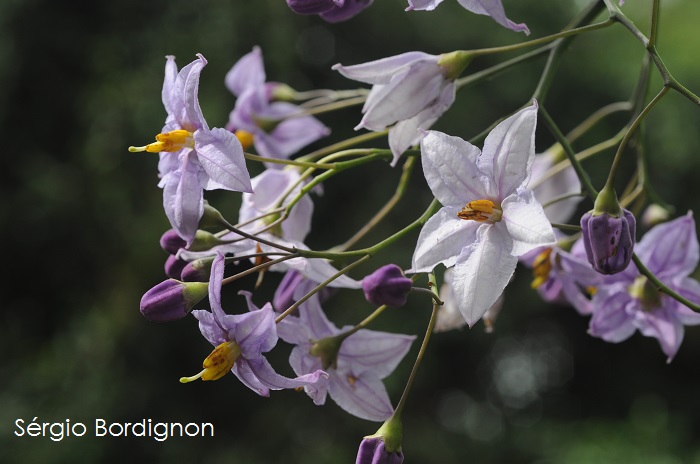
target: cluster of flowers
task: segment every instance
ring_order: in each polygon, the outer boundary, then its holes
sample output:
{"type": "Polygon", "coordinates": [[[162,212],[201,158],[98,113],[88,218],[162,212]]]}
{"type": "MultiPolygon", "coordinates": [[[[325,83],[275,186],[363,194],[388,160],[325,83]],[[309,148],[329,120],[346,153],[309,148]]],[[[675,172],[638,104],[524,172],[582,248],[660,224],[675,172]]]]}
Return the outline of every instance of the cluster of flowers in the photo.
{"type": "MultiPolygon", "coordinates": [[[[591,315],[590,334],[610,342],[621,342],[637,331],[657,339],[670,362],[679,349],[685,325],[700,323],[700,315],[687,306],[700,302],[700,284],[689,277],[698,264],[700,254],[692,213],[652,227],[636,244],[636,220],[632,213],[621,207],[609,183],[595,198],[594,208],[580,219],[580,232],[572,236],[555,231],[551,225],[569,221],[584,196],[575,158],[567,160],[560,144],[536,156],[535,137],[539,108],[535,100],[492,127],[481,149],[462,139],[429,129],[455,101],[457,80],[476,54],[460,51],[439,55],[411,52],[363,64],[332,67],[350,79],[373,85],[369,92],[297,91],[284,84],[267,81],[259,47],[237,61],[226,77],[225,86],[238,98],[225,128],[209,128],[198,102],[200,74],[207,63],[202,55],[179,71],[172,56],[167,57],[162,99],[168,116],[154,143],[129,150],[159,153],[159,173],[164,209],[172,228],[161,236],[161,247],[170,254],[164,267],[168,278],[144,294],[140,311],[151,321],[166,322],[192,315],[199,321],[200,332],[216,348],[204,359],[202,372],[180,381],[217,380],[230,371],[245,385],[263,397],[278,389],[303,388],[316,405],[324,404],[327,396],[350,414],[372,421],[386,421],[376,434],[365,438],[359,450],[357,463],[402,463],[400,418],[408,388],[395,409],[382,382],[407,355],[415,336],[369,330],[365,327],[387,307],[403,306],[410,291],[430,293],[435,302],[431,326],[421,348],[422,354],[430,333],[470,326],[483,319],[489,328],[504,302],[503,293],[520,262],[534,270],[533,286],[546,302],[568,303],[583,315],[591,315]],[[402,232],[422,225],[409,270],[389,263],[359,281],[348,276],[350,270],[370,255],[359,250],[346,254],[348,246],[329,252],[315,252],[305,245],[314,208],[311,197],[334,172],[380,159],[397,166],[404,156],[407,167],[420,157],[423,175],[436,200],[421,218],[402,232]],[[331,133],[314,115],[363,100],[361,128],[388,137],[389,149],[357,150],[350,161],[342,161],[341,150],[322,150],[290,160],[291,156],[331,133]],[[285,273],[271,301],[257,307],[252,293],[243,290],[248,312],[228,315],[222,303],[222,287],[246,275],[269,271],[285,273]],[[321,309],[340,288],[362,290],[368,302],[380,308],[359,324],[338,329],[321,309]],[[238,222],[234,226],[204,199],[204,189],[243,192],[238,222]],[[295,379],[278,374],[263,355],[275,347],[279,338],[294,346],[289,359],[295,379]],[[430,288],[418,289],[407,275],[429,274],[430,288]],[[245,159],[262,162],[266,170],[251,179],[245,159]],[[339,271],[329,259],[357,257],[356,262],[339,271]],[[446,269],[439,293],[433,272],[442,265],[446,269]],[[210,310],[193,309],[207,298],[210,310]],[[318,169],[329,173],[312,177],[318,169]]],[[[288,6],[300,14],[317,14],[329,22],[346,20],[371,4],[371,0],[288,0],[288,6]]],[[[467,10],[488,15],[507,28],[528,33],[527,26],[509,21],[499,1],[458,0],[467,10]]],[[[433,10],[442,0],[409,0],[409,10],[433,10]]],[[[376,250],[393,243],[385,239],[376,250]]]]}

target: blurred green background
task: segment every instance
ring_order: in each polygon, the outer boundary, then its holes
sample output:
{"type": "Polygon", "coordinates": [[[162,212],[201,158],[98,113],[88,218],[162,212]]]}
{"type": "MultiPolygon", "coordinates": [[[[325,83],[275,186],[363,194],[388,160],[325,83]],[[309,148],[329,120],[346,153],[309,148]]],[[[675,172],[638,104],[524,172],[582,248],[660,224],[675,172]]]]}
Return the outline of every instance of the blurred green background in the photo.
{"type": "MultiPolygon", "coordinates": [[[[127,153],[127,146],[147,144],[162,126],[165,114],[160,100],[164,55],[175,54],[181,67],[201,52],[210,62],[201,76],[200,101],[210,126],[223,126],[236,99],[223,86],[224,75],[237,59],[257,45],[263,47],[268,79],[287,83],[299,90],[356,87],[329,68],[335,63],[354,64],[412,50],[434,53],[515,43],[526,39],[447,0],[436,11],[404,13],[404,0],[381,0],[351,21],[335,25],[293,14],[282,0],[200,0],[105,1],[3,0],[0,4],[0,117],[3,129],[1,226],[5,273],[0,324],[0,463],[126,462],[293,463],[352,463],[360,440],[380,426],[345,414],[331,401],[318,408],[304,395],[293,391],[273,392],[270,398],[260,398],[229,375],[216,382],[179,384],[178,377],[195,374],[211,347],[200,335],[194,318],[163,325],[146,322],[137,309],[142,294],[164,278],[159,236],[169,227],[162,210],[155,156],[127,153]],[[14,437],[16,419],[44,422],[120,422],[213,422],[215,438],[173,438],[161,443],[147,438],[68,438],[56,443],[47,438],[14,437]]],[[[529,270],[518,269],[493,335],[484,333],[482,326],[434,336],[404,415],[404,450],[409,463],[700,463],[700,403],[696,373],[700,347],[700,329],[691,327],[676,359],[668,366],[655,340],[637,334],[619,345],[608,344],[586,334],[588,321],[569,308],[543,304],[529,287],[529,270]]],[[[577,38],[563,61],[545,105],[566,132],[603,104],[626,99],[637,78],[643,47],[619,26],[577,38]]],[[[644,129],[653,183],[680,214],[699,206],[700,109],[672,92],[653,110],[644,129]]],[[[306,243],[318,250],[346,240],[392,193],[401,170],[380,163],[336,178],[315,201],[314,229],[306,243]]],[[[459,93],[457,102],[434,128],[467,139],[498,119],[528,102],[545,61],[539,59],[459,93]]],[[[698,1],[662,1],[659,51],[676,78],[695,92],[700,92],[698,1]]],[[[528,24],[535,38],[561,30],[586,1],[549,2],[504,0],[510,19],[528,24]]],[[[411,222],[431,199],[417,168],[408,197],[364,244],[370,244],[411,222]]],[[[422,335],[429,315],[429,302],[415,296],[407,307],[383,315],[375,328],[422,335]]],[[[326,305],[329,317],[339,324],[357,322],[373,310],[357,292],[343,291],[326,305]]],[[[334,130],[328,143],[350,136],[360,117],[359,106],[320,118],[334,130]]],[[[417,231],[355,274],[357,278],[390,260],[408,268],[417,231]]],[[[386,383],[394,402],[398,401],[419,343],[386,383]]],[[[651,0],[628,0],[623,10],[646,31],[651,0]]],[[[593,143],[614,134],[626,120],[619,115],[596,128],[581,144],[593,143]]],[[[212,192],[209,200],[234,221],[239,204],[238,196],[212,192]]],[[[586,164],[597,186],[602,186],[612,155],[611,151],[586,164]]],[[[282,345],[269,357],[282,373],[292,374],[285,362],[290,348],[282,345]]],[[[262,305],[281,277],[270,272],[256,301],[262,305]]],[[[241,307],[243,300],[227,288],[223,303],[231,312],[241,307]]],[[[504,57],[486,57],[473,63],[473,71],[500,62],[504,57]]],[[[553,139],[540,127],[537,144],[542,151],[553,139]]],[[[652,91],[661,85],[653,72],[652,91]]],[[[240,282],[243,289],[252,287],[252,279],[240,282]]]]}

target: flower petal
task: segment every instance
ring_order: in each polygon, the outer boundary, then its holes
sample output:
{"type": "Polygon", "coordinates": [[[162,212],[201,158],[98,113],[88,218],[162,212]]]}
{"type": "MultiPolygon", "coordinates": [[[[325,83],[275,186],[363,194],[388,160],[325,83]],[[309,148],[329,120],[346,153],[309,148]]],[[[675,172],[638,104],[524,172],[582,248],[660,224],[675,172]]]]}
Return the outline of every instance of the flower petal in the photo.
{"type": "Polygon", "coordinates": [[[228,72],[225,77],[225,86],[236,96],[240,96],[247,88],[264,85],[266,77],[263,61],[262,52],[259,46],[255,46],[252,51],[240,58],[228,72]]]}
{"type": "Polygon", "coordinates": [[[412,259],[412,269],[405,272],[411,273],[428,272],[441,263],[447,267],[451,267],[468,246],[475,241],[480,224],[474,221],[467,221],[460,219],[456,215],[460,208],[444,207],[429,219],[421,230],[412,259]]]}
{"type": "Polygon", "coordinates": [[[370,84],[388,84],[401,68],[414,62],[420,60],[433,60],[437,62],[436,56],[421,52],[408,52],[402,54],[373,61],[357,65],[345,66],[338,64],[334,65],[332,69],[338,71],[344,76],[350,79],[370,84]]]}
{"type": "Polygon", "coordinates": [[[502,199],[515,192],[517,188],[526,185],[530,177],[531,165],[534,159],[535,149],[535,132],[538,107],[536,101],[532,106],[526,107],[498,124],[486,137],[482,154],[478,160],[478,167],[494,181],[491,193],[494,198],[502,199]]]}
{"type": "MultiPolygon", "coordinates": [[[[304,345],[295,347],[290,355],[289,362],[295,373],[299,375],[316,371],[321,368],[320,358],[311,356],[308,351],[310,346],[304,345]]],[[[330,378],[328,382],[321,382],[311,385],[307,385],[303,388],[307,394],[313,401],[317,405],[323,405],[326,400],[330,378]]]]}
{"type": "Polygon", "coordinates": [[[357,376],[350,373],[336,372],[331,374],[329,386],[329,393],[332,399],[343,409],[354,416],[371,421],[383,421],[392,415],[393,409],[386,389],[382,381],[374,373],[367,371],[357,376]]]}
{"type": "Polygon", "coordinates": [[[328,383],[329,375],[321,369],[311,373],[299,376],[293,379],[281,375],[274,371],[272,367],[265,357],[260,356],[253,359],[246,359],[240,364],[246,364],[261,385],[273,390],[302,387],[322,383],[328,383]]]}
{"type": "Polygon", "coordinates": [[[215,128],[210,131],[206,130],[199,130],[194,133],[195,145],[198,159],[205,173],[203,186],[205,190],[222,189],[244,192],[252,192],[251,180],[246,165],[242,147],[236,136],[224,129],[215,128]]]}
{"type": "MultiPolygon", "coordinates": [[[[268,133],[261,131],[256,131],[254,142],[256,149],[261,156],[280,159],[287,159],[304,147],[330,134],[330,129],[313,116],[304,116],[302,117],[291,117],[278,124],[272,132],[268,133]]],[[[266,117],[271,114],[276,114],[275,118],[281,118],[285,115],[296,114],[302,111],[298,106],[282,102],[271,103],[269,110],[259,116],[266,117]]]]}
{"type": "Polygon", "coordinates": [[[460,4],[466,9],[477,14],[488,15],[499,24],[512,30],[520,32],[521,31],[528,35],[530,32],[527,26],[523,23],[517,24],[507,18],[501,0],[458,0],[460,4]]]}
{"type": "Polygon", "coordinates": [[[514,272],[518,260],[508,252],[513,247],[509,236],[501,232],[498,228],[488,225],[484,225],[478,229],[476,240],[460,258],[453,268],[453,286],[458,308],[471,328],[497,300],[505,288],[514,272]]]}
{"type": "Polygon", "coordinates": [[[697,267],[700,255],[696,230],[692,212],[689,213],[672,221],[660,224],[649,230],[635,247],[635,251],[645,265],[662,280],[688,276],[697,267]]]}
{"type": "Polygon", "coordinates": [[[569,220],[584,196],[575,196],[544,206],[551,200],[564,195],[572,195],[581,192],[581,185],[573,166],[569,165],[552,176],[545,179],[543,177],[553,165],[553,156],[548,152],[536,156],[531,167],[531,177],[528,187],[532,189],[538,202],[542,204],[546,215],[550,222],[559,223],[564,223],[569,220]]]}
{"type": "Polygon", "coordinates": [[[665,306],[651,311],[640,313],[641,317],[638,318],[637,325],[640,331],[644,336],[656,338],[660,345],[663,352],[668,356],[667,362],[671,362],[679,348],[684,336],[684,326],[665,306]]]}
{"type": "Polygon", "coordinates": [[[165,73],[162,91],[162,101],[169,118],[178,113],[180,109],[173,106],[173,104],[177,102],[177,98],[173,103],[173,93],[178,72],[174,56],[168,55],[166,58],[165,73]]]}
{"type": "Polygon", "coordinates": [[[190,245],[197,231],[199,222],[203,214],[203,193],[198,176],[198,165],[194,152],[184,149],[181,153],[181,164],[180,168],[164,177],[163,200],[164,209],[173,229],[190,245]]]}
{"type": "Polygon", "coordinates": [[[410,11],[414,10],[419,11],[431,11],[435,9],[443,0],[408,0],[409,7],[406,8],[406,11],[410,11]]]}
{"type": "Polygon", "coordinates": [[[260,355],[260,353],[270,351],[276,344],[278,339],[275,321],[275,315],[271,305],[268,303],[259,310],[253,310],[247,313],[227,317],[236,322],[230,329],[229,335],[231,340],[235,340],[238,344],[241,351],[241,355],[245,358],[253,358],[260,355]]]}
{"type": "MultiPolygon", "coordinates": [[[[341,371],[343,366],[346,362],[356,373],[362,368],[373,371],[381,380],[391,374],[407,353],[416,337],[407,335],[362,329],[344,340],[338,353],[338,367],[341,371]]],[[[342,332],[350,327],[341,329],[342,332]]]]}
{"type": "Polygon", "coordinates": [[[528,189],[522,189],[515,195],[511,195],[504,199],[501,205],[503,210],[503,216],[502,220],[513,241],[513,248],[510,252],[516,257],[541,246],[553,245],[557,242],[553,229],[542,208],[535,198],[534,193],[528,189]]]}
{"type": "Polygon", "coordinates": [[[590,335],[601,338],[607,342],[618,343],[625,340],[631,336],[636,329],[634,322],[634,303],[631,296],[627,293],[627,285],[623,284],[615,284],[607,286],[600,287],[598,291],[593,297],[593,315],[591,319],[588,331],[590,335]]]}
{"type": "Polygon", "coordinates": [[[446,206],[462,208],[470,201],[490,198],[484,185],[485,175],[477,166],[477,160],[481,153],[479,149],[458,137],[453,137],[437,131],[429,131],[421,141],[422,164],[425,177],[431,190],[440,203],[446,206]]]}
{"type": "Polygon", "coordinates": [[[199,58],[181,69],[177,76],[171,99],[173,110],[178,110],[174,114],[176,120],[183,129],[193,132],[198,129],[208,129],[208,126],[203,116],[198,99],[198,91],[200,75],[203,68],[207,63],[206,59],[200,54],[196,54],[199,58]]]}

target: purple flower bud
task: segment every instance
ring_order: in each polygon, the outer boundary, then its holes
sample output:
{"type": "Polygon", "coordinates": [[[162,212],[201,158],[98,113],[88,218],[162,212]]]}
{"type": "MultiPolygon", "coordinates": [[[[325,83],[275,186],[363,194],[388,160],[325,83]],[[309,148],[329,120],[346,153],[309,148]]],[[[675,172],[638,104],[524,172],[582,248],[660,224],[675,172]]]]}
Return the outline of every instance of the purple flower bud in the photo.
{"type": "Polygon", "coordinates": [[[214,260],[215,256],[197,259],[186,264],[182,270],[180,276],[181,280],[187,282],[207,282],[210,280],[211,272],[211,267],[214,260]]]}
{"type": "Polygon", "coordinates": [[[291,10],[298,14],[307,15],[324,13],[337,7],[336,1],[332,0],[287,0],[287,4],[291,10]]]}
{"type": "Polygon", "coordinates": [[[362,286],[366,299],[370,302],[379,306],[384,305],[395,307],[403,306],[406,302],[408,293],[411,289],[412,285],[412,280],[406,277],[398,266],[394,264],[390,264],[382,267],[366,277],[362,280],[362,286]]]}
{"type": "Polygon", "coordinates": [[[186,316],[198,302],[208,295],[208,283],[194,282],[183,282],[173,279],[169,279],[160,283],[149,290],[145,293],[141,300],[140,309],[143,315],[148,319],[155,322],[166,322],[180,319],[186,316]]]}
{"type": "Polygon", "coordinates": [[[160,244],[161,248],[172,255],[176,255],[180,248],[184,248],[187,245],[186,241],[181,238],[175,230],[171,229],[163,234],[160,239],[160,244]]]}
{"type": "Polygon", "coordinates": [[[618,273],[626,269],[632,256],[636,233],[636,223],[634,215],[626,209],[621,209],[622,213],[619,218],[606,213],[593,216],[592,211],[584,214],[581,220],[581,224],[585,249],[588,261],[597,272],[608,275],[618,273]]]}
{"type": "Polygon", "coordinates": [[[188,263],[184,260],[177,258],[175,255],[171,254],[167,259],[164,266],[165,274],[169,277],[175,279],[181,279],[181,273],[188,263]]]}
{"type": "Polygon", "coordinates": [[[364,438],[360,445],[356,460],[356,464],[402,464],[404,457],[402,451],[390,452],[385,449],[385,443],[383,438],[379,436],[370,436],[364,438]]]}

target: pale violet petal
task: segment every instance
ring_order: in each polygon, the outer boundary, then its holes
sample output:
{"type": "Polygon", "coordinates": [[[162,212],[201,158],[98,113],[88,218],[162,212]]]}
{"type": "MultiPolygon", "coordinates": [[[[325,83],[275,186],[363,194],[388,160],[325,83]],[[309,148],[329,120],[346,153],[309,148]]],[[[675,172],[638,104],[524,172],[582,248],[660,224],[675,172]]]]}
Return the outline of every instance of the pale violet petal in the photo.
{"type": "Polygon", "coordinates": [[[345,66],[338,64],[334,65],[332,69],[338,71],[344,76],[350,79],[370,84],[387,84],[396,74],[401,68],[419,60],[427,60],[437,62],[439,57],[421,52],[408,52],[406,53],[378,60],[357,65],[345,66]]]}
{"type": "Polygon", "coordinates": [[[190,313],[199,321],[199,327],[200,331],[206,340],[210,342],[214,347],[228,341],[228,335],[227,331],[223,330],[215,319],[212,312],[204,310],[194,310],[190,313]]]}
{"type": "Polygon", "coordinates": [[[410,273],[429,272],[441,263],[447,267],[451,267],[468,246],[475,240],[480,223],[460,219],[456,216],[460,208],[444,207],[429,219],[421,230],[413,256],[410,273]]]}
{"type": "Polygon", "coordinates": [[[319,383],[328,383],[329,377],[327,373],[321,370],[299,376],[293,379],[281,375],[277,373],[263,356],[246,360],[252,373],[262,385],[270,389],[275,390],[303,387],[307,385],[313,385],[319,383]]]}
{"type": "Polygon", "coordinates": [[[189,150],[181,155],[181,168],[164,177],[163,200],[164,210],[173,228],[189,245],[193,240],[203,213],[203,193],[198,176],[199,165],[195,160],[195,154],[189,150]]]}
{"type": "Polygon", "coordinates": [[[376,100],[371,106],[366,106],[364,116],[359,125],[354,129],[365,128],[375,131],[380,131],[397,122],[414,116],[439,97],[445,82],[441,69],[436,62],[420,62],[412,65],[398,74],[383,88],[382,98],[376,100]]]}
{"type": "Polygon", "coordinates": [[[441,132],[435,131],[428,131],[421,141],[422,164],[425,177],[431,190],[440,203],[446,206],[462,208],[469,202],[474,200],[485,199],[489,197],[483,183],[484,174],[477,168],[477,160],[481,152],[478,148],[458,137],[449,136],[441,132]]]}
{"type": "Polygon", "coordinates": [[[241,382],[249,388],[261,396],[269,397],[270,393],[270,388],[266,385],[256,376],[251,367],[248,360],[244,358],[240,358],[235,361],[232,371],[241,382]]]}
{"type": "MultiPolygon", "coordinates": [[[[330,129],[323,124],[317,119],[311,116],[291,117],[278,124],[272,132],[256,131],[254,141],[255,147],[260,155],[269,158],[286,159],[308,145],[330,134],[330,129]]],[[[295,105],[279,102],[271,104],[272,111],[278,114],[295,114],[302,110],[295,105]]]]}
{"type": "Polygon", "coordinates": [[[556,241],[553,229],[542,208],[535,198],[534,193],[528,189],[522,189],[517,194],[509,196],[502,201],[503,216],[502,220],[513,241],[513,248],[511,252],[515,257],[520,256],[540,246],[554,245],[556,241]]]}
{"type": "Polygon", "coordinates": [[[168,55],[166,58],[165,73],[162,91],[162,101],[168,115],[170,117],[171,117],[180,110],[173,107],[174,102],[177,103],[177,99],[173,102],[172,98],[175,86],[175,84],[178,72],[174,56],[168,55]]]}
{"type": "Polygon", "coordinates": [[[410,147],[419,143],[425,133],[437,120],[453,103],[455,99],[455,91],[456,87],[453,82],[449,82],[443,89],[438,99],[428,107],[420,112],[414,117],[397,122],[389,131],[389,145],[393,155],[393,159],[391,163],[392,167],[396,165],[400,156],[410,147]]]}
{"type": "Polygon", "coordinates": [[[531,178],[528,186],[533,191],[538,202],[542,204],[546,215],[550,222],[559,223],[564,223],[569,220],[584,197],[581,195],[575,196],[549,204],[548,203],[555,198],[567,195],[573,195],[581,192],[581,184],[573,166],[569,165],[555,174],[547,178],[543,177],[553,165],[553,154],[546,152],[536,156],[531,168],[531,178]]]}
{"type": "Polygon", "coordinates": [[[263,62],[261,47],[255,46],[252,51],[240,58],[228,72],[225,77],[225,86],[236,96],[240,96],[247,88],[264,85],[266,77],[263,62]]]}
{"type": "Polygon", "coordinates": [[[656,338],[660,345],[662,350],[667,356],[667,362],[671,362],[678,351],[684,336],[684,325],[678,320],[677,320],[668,308],[663,307],[647,312],[641,312],[635,323],[639,330],[644,336],[656,338]]]}
{"type": "Polygon", "coordinates": [[[512,246],[510,237],[502,232],[496,227],[485,225],[478,229],[477,239],[455,265],[453,271],[453,286],[458,308],[471,328],[497,300],[505,288],[514,272],[518,260],[508,252],[512,246]]]}
{"type": "Polygon", "coordinates": [[[672,221],[660,224],[649,230],[635,247],[635,251],[643,263],[662,280],[674,278],[681,276],[687,276],[697,268],[700,253],[693,215],[689,213],[672,221]]]}
{"type": "Polygon", "coordinates": [[[259,310],[227,317],[231,318],[235,318],[236,324],[230,331],[231,338],[237,342],[241,350],[242,356],[246,358],[251,358],[257,356],[261,353],[270,351],[276,344],[278,339],[275,321],[275,315],[271,305],[268,303],[259,310]]]}
{"type": "Polygon", "coordinates": [[[516,23],[507,18],[501,0],[458,0],[460,4],[466,9],[477,14],[488,15],[499,24],[509,29],[520,32],[521,31],[528,35],[530,32],[527,26],[523,23],[516,23]]]}
{"type": "Polygon", "coordinates": [[[495,198],[502,199],[515,192],[517,188],[526,185],[530,177],[531,165],[534,159],[535,149],[535,132],[538,107],[536,103],[519,111],[498,124],[486,137],[482,154],[478,160],[478,167],[494,181],[491,194],[495,198]]]}
{"type": "Polygon", "coordinates": [[[177,104],[173,104],[173,109],[180,108],[182,109],[174,115],[176,120],[183,129],[193,132],[198,129],[208,129],[208,126],[203,116],[198,99],[198,92],[200,75],[203,68],[207,63],[206,59],[200,54],[196,54],[199,58],[181,69],[177,76],[173,92],[174,97],[171,102],[177,97],[177,104]]]}
{"type": "Polygon", "coordinates": [[[236,136],[224,129],[215,128],[210,131],[204,130],[199,130],[194,133],[195,147],[198,159],[206,175],[206,182],[202,185],[205,190],[222,189],[244,192],[252,192],[251,181],[246,165],[242,147],[236,136]]]}
{"type": "Polygon", "coordinates": [[[409,7],[406,8],[406,11],[410,11],[414,10],[419,11],[431,11],[435,9],[443,0],[408,0],[409,7]]]}
{"type": "MultiPolygon", "coordinates": [[[[685,298],[696,304],[700,304],[700,283],[694,279],[686,277],[681,279],[677,279],[677,282],[671,285],[672,289],[685,298]]],[[[675,310],[676,317],[685,325],[696,325],[700,324],[700,313],[696,312],[679,302],[677,302],[675,310]]],[[[662,298],[672,298],[669,296],[662,296],[662,298]]]]}
{"type": "MultiPolygon", "coordinates": [[[[321,367],[320,358],[309,355],[307,347],[298,346],[293,349],[289,359],[290,365],[297,375],[301,375],[317,371],[321,367]]],[[[313,401],[317,405],[324,405],[326,400],[330,379],[329,377],[328,381],[320,382],[310,385],[305,385],[304,389],[307,394],[313,401]]]]}
{"type": "Polygon", "coordinates": [[[329,393],[331,397],[342,409],[355,416],[367,420],[380,422],[386,420],[394,412],[384,384],[376,375],[368,370],[356,376],[350,373],[332,372],[329,387],[329,393]]]}
{"type": "Polygon", "coordinates": [[[636,329],[634,322],[634,308],[627,309],[629,305],[635,305],[627,291],[627,285],[623,284],[614,284],[607,286],[603,286],[599,288],[592,301],[593,307],[593,315],[591,319],[588,331],[590,335],[601,338],[607,342],[618,343],[625,340],[631,336],[636,329]]]}
{"type": "MultiPolygon", "coordinates": [[[[361,369],[371,370],[381,379],[391,374],[404,357],[410,348],[415,336],[362,329],[345,339],[340,347],[338,359],[339,369],[342,370],[343,363],[348,363],[356,373],[361,369]]],[[[350,328],[346,327],[340,332],[350,328]]]]}

